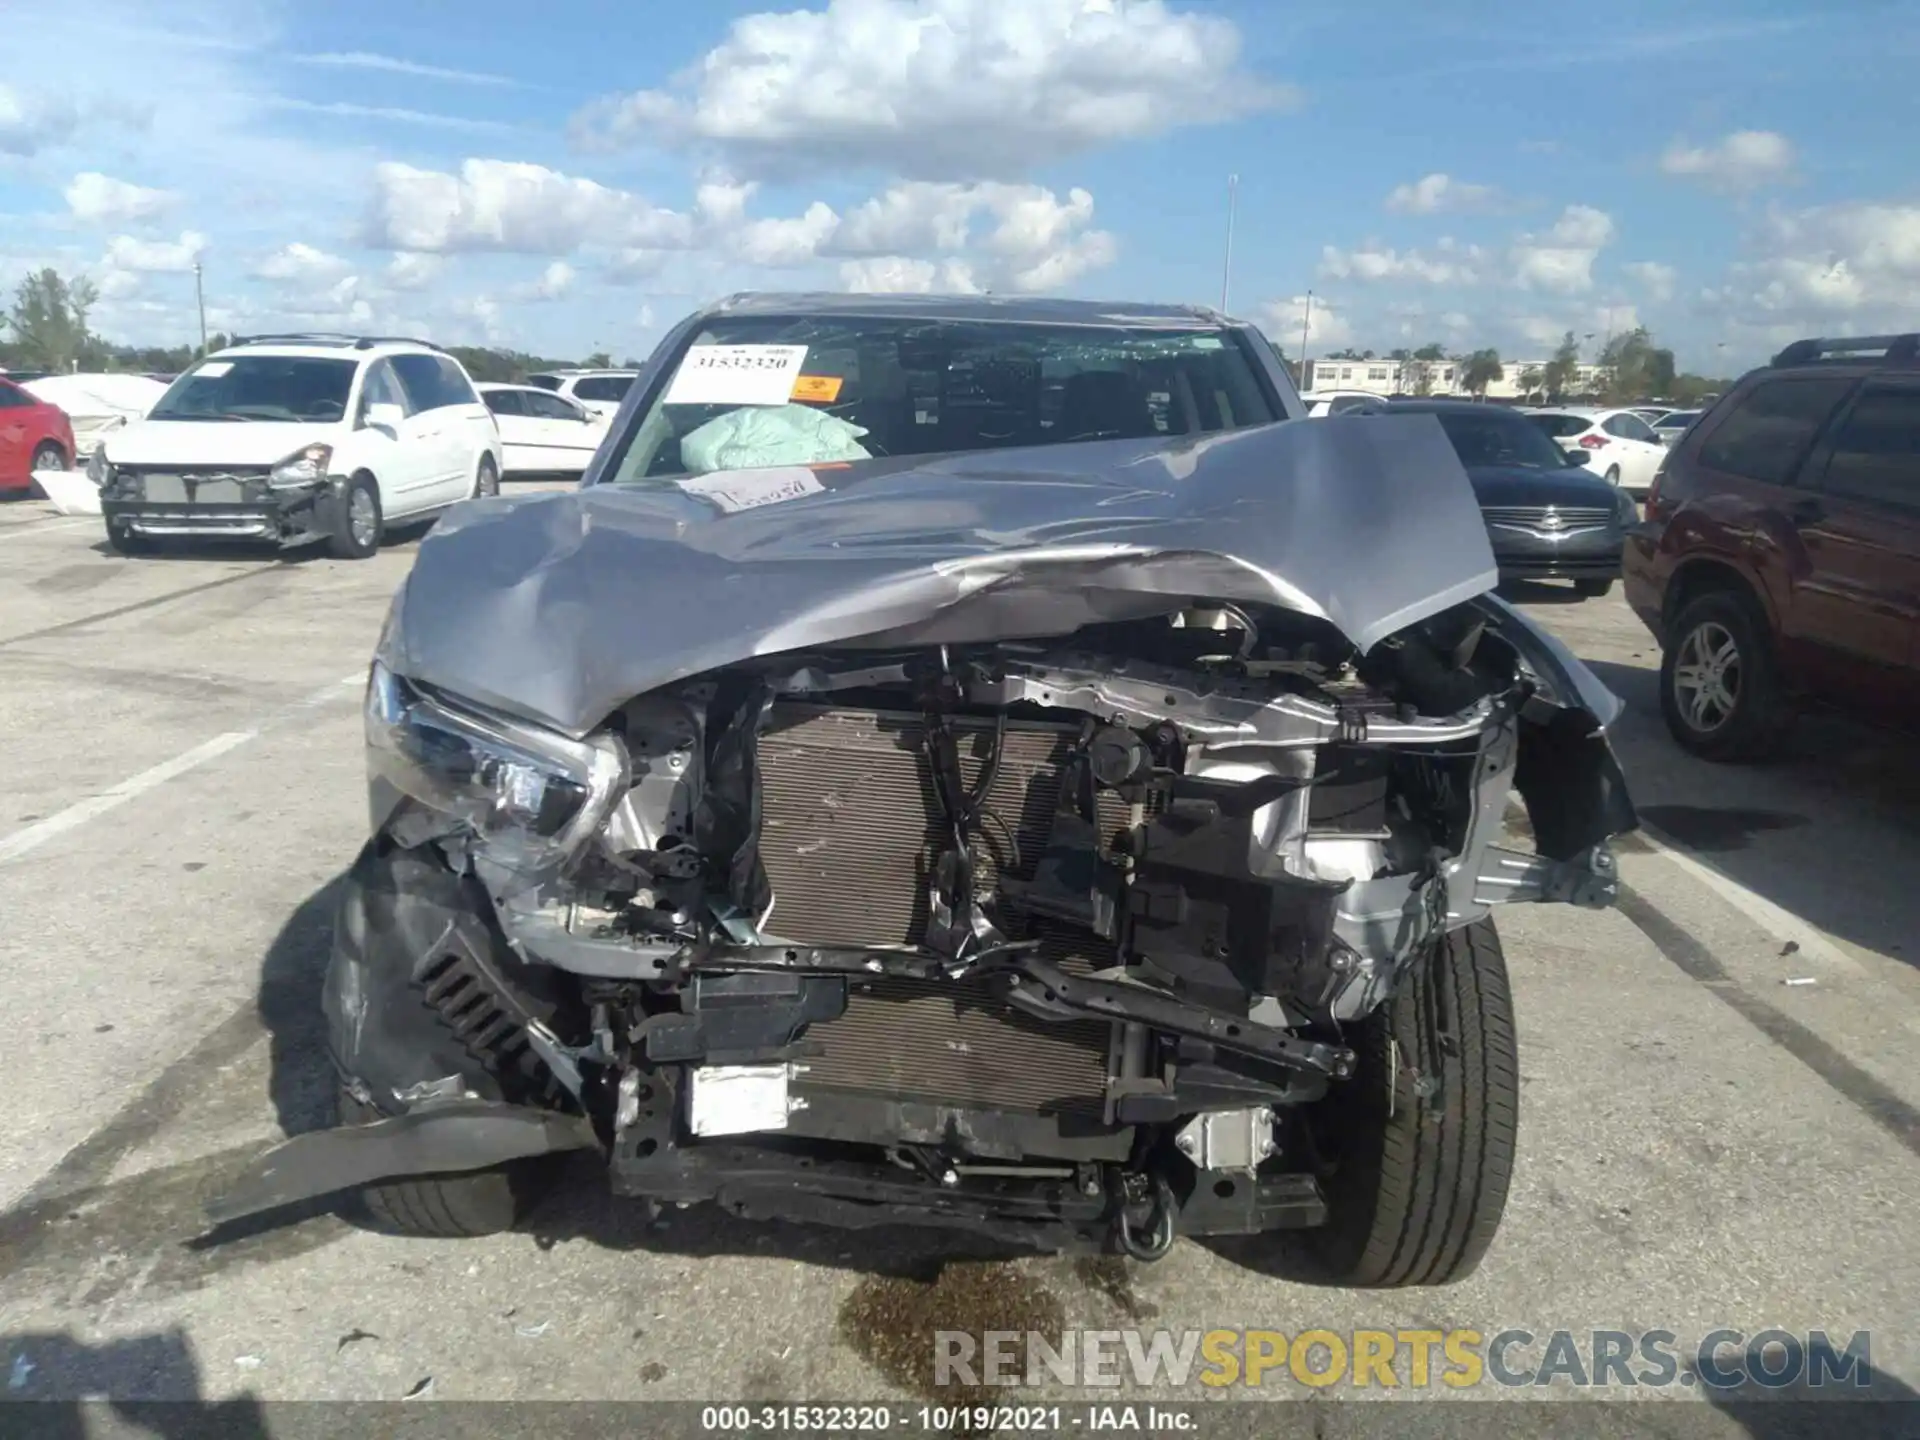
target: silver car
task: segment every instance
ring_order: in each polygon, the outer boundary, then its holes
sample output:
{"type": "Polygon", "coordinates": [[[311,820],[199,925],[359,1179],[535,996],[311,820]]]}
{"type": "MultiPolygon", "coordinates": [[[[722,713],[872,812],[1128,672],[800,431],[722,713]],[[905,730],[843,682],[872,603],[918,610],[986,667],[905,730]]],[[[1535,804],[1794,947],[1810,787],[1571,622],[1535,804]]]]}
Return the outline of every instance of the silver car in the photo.
{"type": "Polygon", "coordinates": [[[1493,912],[1514,901],[1608,905],[1617,885],[1609,840],[1637,823],[1605,729],[1619,705],[1570,652],[1492,595],[1498,573],[1471,485],[1432,415],[1304,418],[1280,360],[1256,330],[1200,309],[987,297],[739,296],[686,319],[642,371],[580,488],[465,505],[426,538],[381,637],[365,697],[373,834],[345,886],[324,1000],[344,1125],[290,1141],[215,1208],[224,1219],[343,1189],[391,1229],[472,1235],[510,1225],[554,1178],[553,1151],[591,1151],[618,1194],[832,1226],[944,1226],[1012,1245],[1162,1257],[1179,1235],[1305,1231],[1332,1276],[1361,1286],[1446,1283],[1474,1269],[1499,1225],[1514,1155],[1519,1089],[1511,995],[1493,912]],[[1531,849],[1502,839],[1513,790],[1532,815],[1531,849]]]}

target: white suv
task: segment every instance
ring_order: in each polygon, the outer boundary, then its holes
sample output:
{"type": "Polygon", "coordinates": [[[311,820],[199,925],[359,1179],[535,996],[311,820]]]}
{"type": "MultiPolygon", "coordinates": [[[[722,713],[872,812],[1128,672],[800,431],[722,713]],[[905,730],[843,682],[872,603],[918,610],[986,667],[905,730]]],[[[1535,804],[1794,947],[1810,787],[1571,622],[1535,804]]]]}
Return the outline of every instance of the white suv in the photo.
{"type": "Polygon", "coordinates": [[[144,419],[110,435],[94,452],[88,474],[99,486],[108,541],[120,553],[138,553],[165,536],[228,536],[294,544],[324,539],[341,558],[371,557],[389,525],[428,518],[468,497],[498,493],[502,445],[493,419],[458,361],[424,342],[366,337],[300,335],[256,337],[220,350],[180,375],[144,419]]]}
{"type": "Polygon", "coordinates": [[[530,385],[562,395],[579,403],[602,418],[612,418],[639,373],[632,369],[562,369],[527,376],[530,385]]]}

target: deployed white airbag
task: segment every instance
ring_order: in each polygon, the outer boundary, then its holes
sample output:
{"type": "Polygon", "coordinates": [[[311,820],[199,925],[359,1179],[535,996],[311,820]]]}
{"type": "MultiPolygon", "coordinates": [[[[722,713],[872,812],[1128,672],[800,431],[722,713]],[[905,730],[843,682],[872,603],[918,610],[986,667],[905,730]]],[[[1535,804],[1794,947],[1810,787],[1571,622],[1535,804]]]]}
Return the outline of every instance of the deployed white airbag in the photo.
{"type": "Polygon", "coordinates": [[[803,405],[790,403],[777,406],[756,406],[733,410],[701,425],[681,439],[681,461],[688,471],[695,473],[789,465],[802,465],[872,458],[870,452],[857,442],[868,430],[826,412],[803,405]]]}

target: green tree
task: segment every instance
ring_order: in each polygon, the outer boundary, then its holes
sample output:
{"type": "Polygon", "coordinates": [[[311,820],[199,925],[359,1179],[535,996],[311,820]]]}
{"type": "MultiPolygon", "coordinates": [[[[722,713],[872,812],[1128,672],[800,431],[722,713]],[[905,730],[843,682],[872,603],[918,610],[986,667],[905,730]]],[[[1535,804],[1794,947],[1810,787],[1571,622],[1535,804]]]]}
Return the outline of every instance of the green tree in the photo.
{"type": "Polygon", "coordinates": [[[20,281],[7,321],[20,355],[31,365],[55,371],[70,371],[86,350],[90,339],[88,316],[99,295],[92,282],[83,277],[69,281],[49,267],[20,281]]]}
{"type": "Polygon", "coordinates": [[[1504,367],[1496,350],[1489,348],[1474,351],[1461,362],[1459,380],[1462,388],[1475,395],[1483,398],[1488,387],[1504,378],[1504,367]]]}
{"type": "Polygon", "coordinates": [[[596,351],[586,357],[582,364],[584,368],[593,369],[601,369],[612,368],[613,364],[611,353],[603,351],[596,351]]]}
{"type": "Polygon", "coordinates": [[[1443,346],[1436,342],[1429,342],[1413,352],[1412,358],[1419,361],[1436,362],[1446,359],[1446,354],[1443,346]]]}
{"type": "Polygon", "coordinates": [[[1672,351],[1655,347],[1647,329],[1643,326],[1611,339],[1603,349],[1600,362],[1607,370],[1605,388],[1608,401],[1620,403],[1670,394],[1676,378],[1672,351]]]}
{"type": "Polygon", "coordinates": [[[1578,372],[1579,348],[1573,332],[1567,331],[1552,357],[1544,368],[1542,378],[1545,391],[1551,400],[1560,400],[1572,386],[1578,372]]]}
{"type": "Polygon", "coordinates": [[[1518,378],[1518,383],[1523,394],[1530,396],[1541,392],[1545,384],[1545,368],[1536,364],[1523,367],[1518,378]]]}

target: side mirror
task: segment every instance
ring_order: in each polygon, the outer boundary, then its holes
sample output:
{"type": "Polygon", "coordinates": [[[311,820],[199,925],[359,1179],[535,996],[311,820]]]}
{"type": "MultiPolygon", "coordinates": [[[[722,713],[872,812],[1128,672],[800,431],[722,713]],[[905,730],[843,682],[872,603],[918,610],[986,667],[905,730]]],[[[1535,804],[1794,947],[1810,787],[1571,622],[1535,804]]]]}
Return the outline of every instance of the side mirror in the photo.
{"type": "Polygon", "coordinates": [[[364,422],[367,427],[391,431],[396,430],[405,418],[404,408],[398,404],[388,403],[371,403],[364,408],[364,422]]]}

